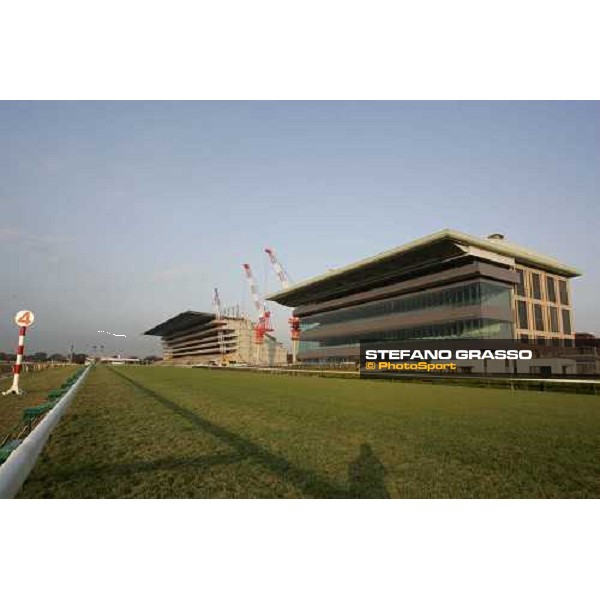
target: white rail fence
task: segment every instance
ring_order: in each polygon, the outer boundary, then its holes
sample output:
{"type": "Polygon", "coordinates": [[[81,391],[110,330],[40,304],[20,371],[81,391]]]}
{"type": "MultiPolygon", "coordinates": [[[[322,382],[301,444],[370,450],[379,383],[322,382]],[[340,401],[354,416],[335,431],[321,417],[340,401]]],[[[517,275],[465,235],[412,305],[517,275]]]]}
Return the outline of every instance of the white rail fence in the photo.
{"type": "Polygon", "coordinates": [[[69,406],[90,370],[89,365],[73,385],[35,428],[10,455],[4,464],[0,466],[0,499],[14,498],[32,470],[50,435],[69,406]]]}

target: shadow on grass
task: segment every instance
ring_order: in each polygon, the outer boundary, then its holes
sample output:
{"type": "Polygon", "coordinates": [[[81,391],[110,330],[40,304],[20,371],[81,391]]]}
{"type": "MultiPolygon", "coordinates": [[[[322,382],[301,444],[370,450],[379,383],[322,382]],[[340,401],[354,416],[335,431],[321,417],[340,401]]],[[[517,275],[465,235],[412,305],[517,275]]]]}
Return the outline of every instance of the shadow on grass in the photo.
{"type": "Polygon", "coordinates": [[[358,458],[349,465],[350,488],[338,486],[327,481],[314,472],[296,466],[283,457],[274,454],[265,448],[200,416],[196,413],[172,401],[166,397],[146,387],[118,371],[111,369],[113,373],[124,379],[141,392],[188,421],[200,430],[212,435],[231,446],[236,452],[231,458],[235,456],[237,460],[250,459],[273,472],[286,481],[292,484],[307,494],[317,498],[390,498],[384,483],[384,467],[376,457],[368,444],[363,444],[358,458]]]}
{"type": "MultiPolygon", "coordinates": [[[[192,467],[196,469],[208,469],[214,466],[233,464],[240,461],[243,457],[236,453],[204,456],[193,458],[167,457],[151,461],[143,461],[103,465],[85,466],[75,469],[64,469],[52,474],[52,481],[67,481],[72,479],[89,478],[108,476],[127,476],[137,473],[142,473],[163,470],[174,470],[192,467]]],[[[34,481],[36,477],[31,477],[29,481],[34,481]]]]}
{"type": "Polygon", "coordinates": [[[384,482],[385,470],[383,465],[377,458],[370,445],[365,443],[361,445],[360,454],[349,466],[348,472],[349,486],[349,495],[353,498],[369,498],[376,499],[391,498],[384,482]]]}
{"type": "Polygon", "coordinates": [[[320,498],[348,498],[348,489],[331,484],[312,471],[297,467],[284,458],[273,454],[263,447],[224,428],[219,426],[148,388],[123,374],[111,369],[113,373],[124,379],[147,396],[153,399],[191,423],[199,429],[216,437],[236,450],[240,460],[248,458],[277,474],[285,481],[289,482],[308,494],[320,498]]]}

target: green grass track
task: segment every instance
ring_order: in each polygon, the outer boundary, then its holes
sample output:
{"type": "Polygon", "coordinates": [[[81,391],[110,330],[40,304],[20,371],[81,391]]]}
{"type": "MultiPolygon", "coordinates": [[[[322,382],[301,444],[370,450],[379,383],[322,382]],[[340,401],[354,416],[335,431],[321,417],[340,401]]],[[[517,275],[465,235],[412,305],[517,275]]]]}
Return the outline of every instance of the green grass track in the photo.
{"type": "Polygon", "coordinates": [[[451,386],[285,376],[213,370],[157,367],[100,367],[95,367],[48,444],[23,489],[22,497],[79,498],[87,497],[222,498],[397,498],[600,497],[600,400],[599,396],[486,389],[451,386]]]}
{"type": "MultiPolygon", "coordinates": [[[[45,403],[47,394],[52,390],[59,387],[77,370],[76,366],[68,365],[47,369],[42,371],[22,373],[20,379],[20,387],[27,393],[19,396],[13,394],[6,396],[0,396],[0,437],[4,435],[21,421],[24,409],[45,403]]],[[[11,388],[12,376],[0,380],[0,392],[11,388]]]]}

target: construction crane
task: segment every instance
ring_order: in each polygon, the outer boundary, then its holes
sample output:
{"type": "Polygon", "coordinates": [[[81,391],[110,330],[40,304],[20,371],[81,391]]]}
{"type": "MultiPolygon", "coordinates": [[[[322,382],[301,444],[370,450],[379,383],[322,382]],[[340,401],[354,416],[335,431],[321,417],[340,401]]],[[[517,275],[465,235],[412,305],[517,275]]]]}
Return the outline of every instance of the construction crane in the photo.
{"type": "MultiPolygon", "coordinates": [[[[217,335],[218,337],[219,350],[221,357],[221,365],[225,365],[227,362],[225,355],[226,355],[226,349],[224,335],[223,330],[221,327],[221,323],[218,323],[217,335]]],[[[222,318],[222,308],[218,288],[215,287],[213,297],[213,305],[216,317],[216,321],[220,322],[222,318]]]]}
{"type": "Polygon", "coordinates": [[[261,299],[256,282],[253,275],[251,267],[248,263],[244,263],[243,267],[250,290],[257,314],[257,321],[254,327],[254,341],[257,347],[257,363],[260,363],[260,350],[264,341],[264,337],[267,332],[273,331],[270,319],[270,311],[267,310],[264,300],[261,299]]]}
{"type": "MultiPolygon", "coordinates": [[[[267,254],[283,289],[288,289],[290,286],[290,277],[277,258],[273,249],[271,248],[264,248],[267,254]]],[[[300,321],[299,317],[293,316],[288,319],[288,323],[290,324],[290,337],[292,344],[292,363],[296,365],[297,359],[298,347],[300,336],[300,321]]]]}

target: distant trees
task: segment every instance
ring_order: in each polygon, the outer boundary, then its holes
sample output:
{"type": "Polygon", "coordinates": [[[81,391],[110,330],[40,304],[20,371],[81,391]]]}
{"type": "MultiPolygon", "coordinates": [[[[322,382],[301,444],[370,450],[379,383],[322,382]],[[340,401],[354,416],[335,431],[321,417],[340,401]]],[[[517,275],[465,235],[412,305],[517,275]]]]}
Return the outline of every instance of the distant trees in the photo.
{"type": "MultiPolygon", "coordinates": [[[[70,358],[60,353],[54,353],[49,355],[45,352],[37,352],[30,355],[24,355],[25,362],[34,362],[39,363],[51,361],[56,362],[68,362],[70,358]]],[[[79,364],[84,364],[88,355],[84,353],[73,353],[72,358],[73,362],[79,364]]],[[[12,354],[4,352],[0,352],[0,362],[14,362],[15,358],[15,354],[12,354]]]]}
{"type": "MultiPolygon", "coordinates": [[[[44,362],[48,360],[47,353],[43,352],[38,352],[33,354],[27,355],[24,356],[24,362],[44,362]]],[[[11,354],[3,352],[0,352],[0,362],[14,362],[15,358],[16,358],[15,354],[11,354]]]]}
{"type": "Polygon", "coordinates": [[[151,364],[158,361],[163,360],[159,357],[154,355],[150,355],[145,357],[142,361],[143,364],[151,364]]]}

